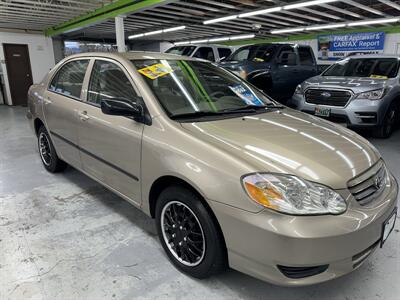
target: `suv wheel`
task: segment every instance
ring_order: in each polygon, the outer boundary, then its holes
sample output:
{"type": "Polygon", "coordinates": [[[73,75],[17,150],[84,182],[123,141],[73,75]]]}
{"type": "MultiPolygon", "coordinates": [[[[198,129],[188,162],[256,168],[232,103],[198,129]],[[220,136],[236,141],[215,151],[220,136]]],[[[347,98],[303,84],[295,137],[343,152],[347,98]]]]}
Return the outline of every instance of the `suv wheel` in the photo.
{"type": "Polygon", "coordinates": [[[202,203],[198,195],[190,190],[179,186],[172,186],[165,189],[160,195],[157,201],[156,208],[156,221],[157,229],[160,241],[170,260],[178,269],[191,276],[198,278],[206,278],[223,270],[226,266],[226,253],[224,241],[212,217],[205,207],[202,203]]]}
{"type": "Polygon", "coordinates": [[[389,107],[385,115],[382,126],[374,130],[374,136],[380,138],[389,138],[393,132],[398,122],[399,118],[399,107],[393,102],[392,102],[389,107]]]}
{"type": "Polygon", "coordinates": [[[39,152],[42,162],[44,166],[48,171],[53,173],[63,171],[67,165],[64,161],[60,160],[55,151],[53,144],[49,135],[45,127],[41,125],[38,132],[38,144],[39,152]]]}

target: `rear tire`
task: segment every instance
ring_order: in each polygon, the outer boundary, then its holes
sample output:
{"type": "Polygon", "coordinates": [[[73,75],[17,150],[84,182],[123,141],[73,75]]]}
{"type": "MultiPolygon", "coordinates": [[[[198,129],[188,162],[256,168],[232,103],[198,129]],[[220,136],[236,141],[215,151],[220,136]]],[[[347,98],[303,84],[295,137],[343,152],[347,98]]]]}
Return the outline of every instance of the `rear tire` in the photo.
{"type": "Polygon", "coordinates": [[[386,113],[384,118],[383,123],[380,127],[375,129],[373,132],[373,136],[378,138],[382,138],[385,139],[390,137],[396,127],[398,123],[399,117],[399,106],[394,102],[392,102],[389,107],[386,113]]]}
{"type": "Polygon", "coordinates": [[[38,147],[40,156],[43,164],[47,171],[54,173],[63,171],[68,165],[58,157],[53,144],[49,135],[45,127],[41,126],[38,131],[38,147]]]}
{"type": "Polygon", "coordinates": [[[225,244],[221,233],[213,217],[207,210],[199,196],[194,192],[189,189],[179,186],[170,186],[163,191],[158,198],[156,205],[156,221],[157,229],[160,241],[170,261],[181,271],[196,278],[206,278],[222,271],[227,267],[227,258],[225,244]]]}

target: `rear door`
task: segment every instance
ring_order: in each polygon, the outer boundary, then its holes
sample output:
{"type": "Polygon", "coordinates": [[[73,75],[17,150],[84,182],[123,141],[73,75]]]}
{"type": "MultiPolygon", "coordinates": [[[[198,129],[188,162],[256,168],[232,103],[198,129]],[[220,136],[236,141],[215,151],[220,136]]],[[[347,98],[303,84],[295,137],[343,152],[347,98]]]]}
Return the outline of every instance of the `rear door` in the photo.
{"type": "Polygon", "coordinates": [[[99,58],[94,61],[88,85],[85,106],[79,112],[80,117],[79,126],[79,144],[81,151],[82,166],[85,171],[132,201],[135,205],[140,205],[140,183],[139,185],[142,136],[144,125],[128,117],[107,115],[102,112],[100,105],[102,99],[117,98],[137,102],[138,92],[125,68],[115,60],[99,58]]]}
{"type": "Polygon", "coordinates": [[[78,113],[85,105],[82,101],[82,89],[85,76],[89,63],[90,59],[76,59],[67,62],[59,68],[51,80],[47,90],[44,94],[43,103],[43,108],[46,124],[57,152],[61,158],[76,168],[81,168],[80,157],[78,147],[78,126],[79,124],[78,113]]]}
{"type": "Polygon", "coordinates": [[[206,46],[202,46],[198,48],[193,55],[193,57],[198,58],[200,58],[208,60],[212,62],[215,62],[216,60],[213,48],[211,47],[206,46]]]}
{"type": "Polygon", "coordinates": [[[296,57],[296,53],[294,47],[289,45],[287,46],[282,46],[279,51],[277,55],[277,64],[275,70],[272,75],[273,86],[273,90],[272,95],[279,99],[285,99],[291,97],[298,83],[300,74],[298,63],[296,57]]]}

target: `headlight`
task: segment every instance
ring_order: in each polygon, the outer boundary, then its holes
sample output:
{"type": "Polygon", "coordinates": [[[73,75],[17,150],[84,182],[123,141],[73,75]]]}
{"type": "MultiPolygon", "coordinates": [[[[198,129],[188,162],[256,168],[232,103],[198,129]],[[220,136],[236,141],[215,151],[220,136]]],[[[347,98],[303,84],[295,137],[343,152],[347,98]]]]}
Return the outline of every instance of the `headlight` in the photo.
{"type": "Polygon", "coordinates": [[[303,94],[303,90],[301,84],[297,85],[297,86],[295,90],[294,94],[303,94]]]}
{"type": "Polygon", "coordinates": [[[384,96],[385,92],[385,88],[381,88],[383,89],[372,90],[372,91],[365,92],[358,94],[357,98],[367,99],[372,100],[378,100],[382,98],[384,96]]]}
{"type": "Polygon", "coordinates": [[[280,175],[268,173],[258,173],[245,176],[242,179],[245,190],[251,199],[267,208],[280,212],[296,215],[325,214],[340,214],[346,211],[347,207],[346,203],[340,195],[331,189],[325,186],[307,181],[298,177],[290,175],[280,175]]]}

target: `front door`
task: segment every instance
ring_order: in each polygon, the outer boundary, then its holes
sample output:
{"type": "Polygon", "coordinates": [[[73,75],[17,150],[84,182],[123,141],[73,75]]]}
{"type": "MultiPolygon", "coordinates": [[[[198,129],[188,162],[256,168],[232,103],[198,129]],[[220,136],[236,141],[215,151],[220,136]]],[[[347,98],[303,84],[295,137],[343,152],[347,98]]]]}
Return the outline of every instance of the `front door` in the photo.
{"type": "Polygon", "coordinates": [[[86,107],[80,112],[81,118],[78,133],[82,164],[85,171],[132,201],[135,205],[139,205],[141,200],[139,179],[140,175],[141,148],[142,136],[144,125],[128,117],[107,115],[101,112],[100,104],[102,99],[113,98],[135,101],[134,97],[138,95],[135,90],[128,74],[121,65],[112,60],[99,59],[94,62],[88,86],[86,107]]]}
{"type": "Polygon", "coordinates": [[[32,76],[31,69],[28,46],[21,44],[4,44],[3,46],[8,78],[10,89],[11,96],[13,105],[18,105],[27,106],[27,95],[29,87],[32,85],[32,76]]]}
{"type": "Polygon", "coordinates": [[[81,168],[80,154],[78,148],[78,132],[79,120],[78,111],[81,111],[86,105],[81,100],[82,89],[85,76],[89,61],[88,59],[81,59],[68,62],[61,67],[53,77],[47,91],[45,92],[43,100],[43,106],[45,121],[58,155],[69,164],[77,168],[81,168]]]}

